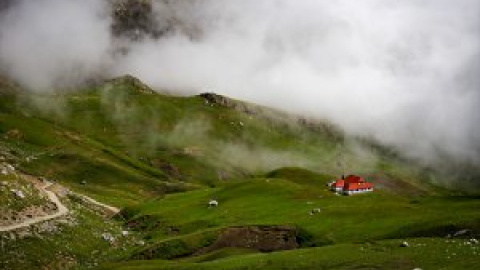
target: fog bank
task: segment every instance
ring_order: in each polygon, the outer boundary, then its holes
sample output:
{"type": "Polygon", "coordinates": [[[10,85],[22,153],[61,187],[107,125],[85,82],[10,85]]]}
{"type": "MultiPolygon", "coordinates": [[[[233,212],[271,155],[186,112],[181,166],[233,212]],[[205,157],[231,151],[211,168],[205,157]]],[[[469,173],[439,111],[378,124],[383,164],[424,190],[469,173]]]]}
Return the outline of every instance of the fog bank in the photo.
{"type": "Polygon", "coordinates": [[[369,0],[364,1],[290,0],[210,0],[152,1],[152,20],[161,35],[154,37],[140,33],[137,39],[118,38],[111,34],[112,11],[108,1],[90,0],[19,0],[0,13],[0,64],[3,71],[30,89],[41,91],[73,86],[93,78],[133,74],[156,89],[186,95],[209,91],[266,105],[311,117],[331,120],[350,134],[373,137],[383,143],[395,147],[408,156],[430,163],[441,157],[449,157],[461,162],[480,164],[480,25],[480,2],[475,0],[415,0],[393,1],[369,0]]]}

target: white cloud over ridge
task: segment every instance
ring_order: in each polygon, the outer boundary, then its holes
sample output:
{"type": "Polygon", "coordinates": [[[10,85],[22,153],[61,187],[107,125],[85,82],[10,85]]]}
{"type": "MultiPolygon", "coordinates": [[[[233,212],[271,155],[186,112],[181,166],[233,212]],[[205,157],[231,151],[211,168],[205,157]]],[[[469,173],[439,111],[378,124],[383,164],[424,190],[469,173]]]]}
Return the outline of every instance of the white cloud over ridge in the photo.
{"type": "Polygon", "coordinates": [[[153,1],[158,23],[174,22],[173,30],[158,39],[146,38],[140,41],[123,43],[128,49],[128,55],[113,54],[119,45],[110,32],[111,20],[106,2],[95,0],[22,0],[0,18],[0,62],[11,76],[32,89],[46,89],[68,86],[99,75],[112,76],[131,73],[158,89],[164,89],[182,95],[211,91],[305,115],[330,120],[352,134],[372,136],[383,143],[394,146],[405,154],[429,162],[442,154],[475,164],[480,164],[480,35],[480,2],[473,0],[415,0],[393,1],[369,0],[364,1],[290,0],[215,0],[153,1]]]}

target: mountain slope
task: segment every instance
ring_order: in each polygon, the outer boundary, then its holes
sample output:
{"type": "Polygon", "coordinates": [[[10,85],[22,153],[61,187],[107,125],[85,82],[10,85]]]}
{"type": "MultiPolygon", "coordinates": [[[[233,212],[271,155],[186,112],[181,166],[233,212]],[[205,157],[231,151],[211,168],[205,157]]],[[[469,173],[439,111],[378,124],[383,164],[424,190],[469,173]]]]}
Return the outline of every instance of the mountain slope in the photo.
{"type": "MultiPolygon", "coordinates": [[[[3,268],[28,269],[52,261],[82,268],[115,261],[121,263],[105,267],[119,267],[145,269],[149,267],[170,267],[174,269],[193,267],[215,268],[216,263],[201,263],[228,257],[218,262],[225,268],[257,267],[268,256],[257,253],[266,250],[287,249],[283,244],[272,244],[269,236],[279,234],[285,236],[290,247],[306,248],[285,253],[316,257],[320,249],[310,249],[314,246],[324,246],[325,250],[335,250],[341,246],[358,247],[358,243],[378,242],[381,248],[391,246],[393,239],[432,237],[432,241],[465,228],[470,229],[472,237],[479,232],[478,197],[451,197],[454,192],[430,183],[432,172],[371,141],[346,135],[329,123],[313,119],[304,119],[271,109],[210,93],[189,97],[177,97],[156,93],[137,79],[129,75],[68,92],[41,94],[27,92],[3,78],[0,85],[0,162],[13,165],[19,171],[37,177],[44,177],[78,193],[123,209],[120,215],[113,220],[106,217],[77,197],[69,195],[59,197],[68,209],[75,209],[65,218],[75,220],[64,225],[59,221],[51,221],[62,229],[48,233],[34,226],[29,230],[1,235],[6,244],[1,247],[8,251],[0,260],[3,268]],[[378,190],[372,194],[350,197],[337,196],[326,189],[326,183],[344,173],[360,174],[376,184],[378,190]],[[258,236],[266,242],[251,249],[232,235],[237,233],[258,236]],[[84,238],[73,246],[64,245],[77,234],[84,238]],[[237,266],[233,262],[237,256],[254,256],[237,266]],[[210,199],[219,200],[219,207],[214,209],[206,207],[210,199]],[[139,259],[145,260],[136,267],[124,262],[139,259]],[[30,260],[12,254],[30,254],[30,260]],[[121,235],[122,229],[131,232],[127,238],[121,235]],[[110,244],[110,234],[117,240],[110,244]],[[56,259],[58,251],[65,255],[56,259]],[[184,263],[174,261],[186,257],[184,263]]],[[[23,201],[26,208],[29,204],[42,205],[46,202],[33,196],[23,201]]],[[[10,190],[2,188],[1,199],[11,200],[10,190]]],[[[285,260],[277,260],[270,268],[285,267],[285,260]]],[[[21,186],[26,184],[14,177],[4,179],[21,186]]],[[[324,263],[324,259],[312,259],[310,267],[324,263]]]]}

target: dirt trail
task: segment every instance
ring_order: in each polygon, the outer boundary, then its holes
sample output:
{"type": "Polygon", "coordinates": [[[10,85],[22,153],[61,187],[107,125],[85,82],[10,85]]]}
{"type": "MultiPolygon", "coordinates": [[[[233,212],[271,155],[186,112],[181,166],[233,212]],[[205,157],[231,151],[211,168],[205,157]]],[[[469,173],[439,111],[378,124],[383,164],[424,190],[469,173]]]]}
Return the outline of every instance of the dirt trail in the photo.
{"type": "Polygon", "coordinates": [[[47,189],[54,184],[48,182],[43,186],[39,187],[40,190],[47,194],[48,199],[55,204],[58,210],[56,213],[49,215],[31,218],[20,223],[7,226],[0,226],[0,232],[5,232],[15,230],[21,228],[27,227],[34,224],[50,220],[66,215],[69,211],[60,201],[54,192],[47,189]]]}
{"type": "Polygon", "coordinates": [[[120,212],[120,209],[116,207],[108,205],[102,203],[97,201],[94,199],[82,194],[71,192],[74,194],[79,197],[83,200],[87,202],[105,209],[113,215],[114,215],[120,212]]]}
{"type": "MultiPolygon", "coordinates": [[[[50,201],[55,204],[58,210],[56,213],[50,215],[35,217],[24,221],[20,223],[6,226],[0,226],[0,232],[6,232],[18,229],[27,227],[41,222],[47,221],[58,218],[65,215],[69,213],[68,209],[59,199],[56,194],[52,191],[47,189],[54,184],[45,180],[43,185],[37,185],[37,187],[40,191],[45,193],[50,201]]],[[[121,209],[101,203],[85,195],[74,193],[75,195],[80,197],[84,200],[92,204],[96,205],[105,209],[113,214],[119,213],[121,209]]],[[[22,175],[26,178],[32,180],[37,178],[27,175],[22,175]]]]}

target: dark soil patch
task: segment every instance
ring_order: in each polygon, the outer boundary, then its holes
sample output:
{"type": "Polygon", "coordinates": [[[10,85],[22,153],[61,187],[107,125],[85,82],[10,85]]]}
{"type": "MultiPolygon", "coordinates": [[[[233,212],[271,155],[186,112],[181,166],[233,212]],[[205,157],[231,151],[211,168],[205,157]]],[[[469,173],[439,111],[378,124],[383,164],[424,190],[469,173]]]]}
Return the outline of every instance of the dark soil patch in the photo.
{"type": "Polygon", "coordinates": [[[298,229],[291,226],[247,226],[245,227],[231,227],[223,230],[215,242],[211,245],[198,251],[195,255],[199,255],[211,252],[220,249],[228,247],[254,249],[263,252],[268,252],[280,250],[289,250],[298,248],[300,245],[297,241],[298,229]]]}
{"type": "Polygon", "coordinates": [[[4,137],[7,139],[17,140],[21,140],[24,139],[24,135],[21,131],[17,129],[12,129],[14,130],[9,130],[5,135],[4,137]]]}

